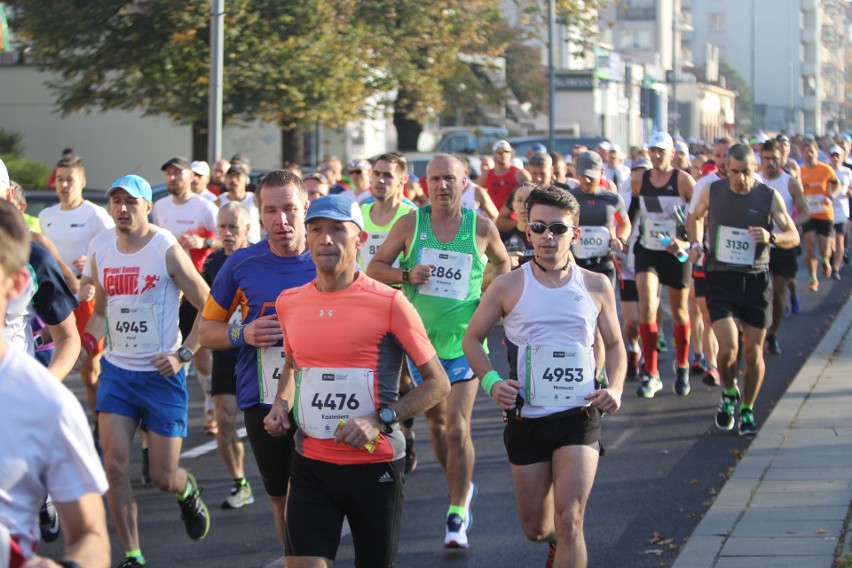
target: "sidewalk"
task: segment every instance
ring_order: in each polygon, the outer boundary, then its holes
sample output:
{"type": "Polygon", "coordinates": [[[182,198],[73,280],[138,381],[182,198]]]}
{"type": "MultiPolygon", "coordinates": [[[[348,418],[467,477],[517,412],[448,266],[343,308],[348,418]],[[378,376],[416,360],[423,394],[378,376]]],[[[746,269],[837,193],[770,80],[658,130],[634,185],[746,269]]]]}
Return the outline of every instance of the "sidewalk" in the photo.
{"type": "Polygon", "coordinates": [[[762,426],[758,435],[674,563],[674,568],[794,568],[832,568],[836,557],[852,552],[852,541],[846,531],[852,507],[852,393],[852,302],[848,302],[762,426]]]}

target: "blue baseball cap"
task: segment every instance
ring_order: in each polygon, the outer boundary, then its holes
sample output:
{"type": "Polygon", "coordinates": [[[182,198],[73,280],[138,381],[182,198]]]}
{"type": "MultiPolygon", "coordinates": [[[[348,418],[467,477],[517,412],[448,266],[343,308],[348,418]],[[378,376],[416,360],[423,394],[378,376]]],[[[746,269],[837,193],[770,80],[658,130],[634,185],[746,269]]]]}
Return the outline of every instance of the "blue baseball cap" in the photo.
{"type": "Polygon", "coordinates": [[[314,219],[323,218],[339,221],[347,221],[355,223],[362,231],[364,226],[364,219],[359,205],[351,199],[339,194],[322,196],[310,204],[305,220],[306,223],[314,219]]]}
{"type": "Polygon", "coordinates": [[[546,153],[547,149],[545,145],[541,143],[534,143],[531,148],[532,152],[542,152],[546,153]]]}
{"type": "Polygon", "coordinates": [[[106,193],[107,197],[111,194],[113,190],[119,188],[123,189],[134,198],[142,199],[148,202],[152,202],[152,189],[149,183],[143,178],[137,175],[130,174],[117,179],[106,193]]]}

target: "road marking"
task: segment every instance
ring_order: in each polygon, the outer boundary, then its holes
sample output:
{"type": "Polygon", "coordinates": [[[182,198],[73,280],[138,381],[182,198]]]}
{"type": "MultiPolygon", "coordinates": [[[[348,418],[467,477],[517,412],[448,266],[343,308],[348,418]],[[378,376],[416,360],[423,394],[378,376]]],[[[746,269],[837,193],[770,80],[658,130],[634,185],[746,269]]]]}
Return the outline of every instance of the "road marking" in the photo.
{"type": "Polygon", "coordinates": [[[607,449],[613,450],[618,448],[630,437],[639,429],[635,426],[626,430],[611,444],[607,444],[607,449]]]}
{"type": "MultiPolygon", "coordinates": [[[[264,568],[281,568],[284,564],[285,558],[286,557],[282,556],[271,563],[265,566],[264,568]]],[[[347,519],[344,519],[344,522],[341,533],[341,538],[342,538],[351,532],[347,519]]]]}
{"type": "MultiPolygon", "coordinates": [[[[199,457],[217,449],[217,442],[215,440],[200,445],[181,453],[180,458],[185,459],[189,459],[199,457]]],[[[244,427],[237,430],[237,434],[240,439],[245,438],[247,434],[245,427],[244,427]]]]}

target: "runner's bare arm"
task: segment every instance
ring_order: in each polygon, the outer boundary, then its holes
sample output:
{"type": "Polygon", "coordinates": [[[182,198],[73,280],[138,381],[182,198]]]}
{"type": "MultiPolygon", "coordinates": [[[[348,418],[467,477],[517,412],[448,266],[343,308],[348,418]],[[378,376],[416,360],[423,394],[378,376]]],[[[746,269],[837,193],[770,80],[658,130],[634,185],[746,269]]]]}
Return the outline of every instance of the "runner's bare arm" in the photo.
{"type": "MultiPolygon", "coordinates": [[[[416,221],[415,213],[411,212],[398,220],[391,229],[387,238],[373,257],[367,269],[368,276],[386,284],[401,284],[403,280],[403,270],[392,266],[399,255],[408,249],[415,229],[416,221]]],[[[410,283],[415,284],[422,284],[426,282],[431,274],[431,268],[425,265],[418,265],[410,272],[410,283]]]]}
{"type": "Polygon", "coordinates": [[[485,188],[475,184],[475,197],[476,201],[479,205],[480,210],[491,220],[495,222],[498,217],[499,213],[493,201],[485,188]]]}
{"type": "Polygon", "coordinates": [[[504,204],[499,211],[495,223],[499,231],[504,232],[511,230],[517,226],[517,221],[512,218],[513,211],[510,207],[504,204]]]}
{"type": "Polygon", "coordinates": [[[692,198],[692,196],[696,183],[693,177],[685,172],[681,172],[678,176],[678,191],[682,200],[686,203],[689,204],[692,198]]]}
{"type": "Polygon", "coordinates": [[[638,197],[640,193],[642,185],[642,181],[645,170],[638,169],[631,172],[630,182],[631,184],[631,193],[633,197],[638,197]]]}
{"type": "Polygon", "coordinates": [[[788,190],[793,200],[797,210],[797,214],[794,221],[797,226],[801,226],[807,223],[810,219],[810,213],[808,208],[806,199],[804,198],[803,189],[800,181],[796,178],[791,176],[788,186],[788,190]]]}
{"type": "Polygon", "coordinates": [[[81,351],[81,340],[76,325],[76,318],[73,312],[59,324],[47,325],[54,343],[54,351],[47,369],[61,381],[73,370],[81,351]]]}
{"type": "Polygon", "coordinates": [[[771,213],[773,221],[782,232],[775,234],[775,245],[780,248],[787,249],[798,246],[800,239],[796,224],[787,211],[783,199],[777,191],[773,194],[772,208],[771,213]]]}
{"type": "Polygon", "coordinates": [[[289,430],[292,426],[289,420],[288,414],[293,407],[295,394],[295,361],[292,356],[288,355],[285,358],[285,363],[283,371],[279,381],[275,402],[271,407],[269,412],[264,419],[264,428],[270,435],[276,437],[286,435],[289,430]]]}
{"type": "MultiPolygon", "coordinates": [[[[89,493],[82,496],[76,501],[63,503],[55,501],[55,506],[62,526],[66,547],[64,559],[73,561],[82,566],[97,568],[107,568],[110,564],[110,545],[106,522],[105,512],[102,497],[96,493],[89,493]]],[[[28,562],[25,566],[31,566],[28,562]]]]}
{"type": "Polygon", "coordinates": [[[623,384],[627,369],[627,360],[617,313],[614,291],[608,279],[604,275],[588,272],[583,272],[587,288],[600,308],[597,323],[605,349],[605,362],[609,386],[603,389],[592,392],[586,398],[603,413],[614,413],[620,408],[623,384]]]}
{"type": "MultiPolygon", "coordinates": [[[[686,222],[686,229],[690,239],[693,243],[698,242],[700,243],[704,241],[704,219],[709,208],[709,191],[703,191],[700,196],[694,211],[688,214],[686,222]]],[[[702,251],[690,248],[689,253],[691,263],[696,263],[702,251]]]]}
{"type": "Polygon", "coordinates": [[[500,237],[499,233],[495,224],[487,219],[481,218],[477,224],[477,236],[485,239],[485,253],[489,262],[492,266],[492,275],[494,279],[498,276],[511,270],[511,261],[508,253],[500,237]]]}

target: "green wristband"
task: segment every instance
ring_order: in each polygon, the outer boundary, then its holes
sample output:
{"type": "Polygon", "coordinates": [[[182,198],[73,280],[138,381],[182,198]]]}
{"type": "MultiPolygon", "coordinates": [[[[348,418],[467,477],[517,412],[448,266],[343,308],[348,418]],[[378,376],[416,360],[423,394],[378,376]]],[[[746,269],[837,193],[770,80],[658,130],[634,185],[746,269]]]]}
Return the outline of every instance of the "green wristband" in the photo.
{"type": "Polygon", "coordinates": [[[490,398],[494,385],[504,380],[499,376],[497,371],[491,369],[481,380],[481,385],[490,398]]]}

